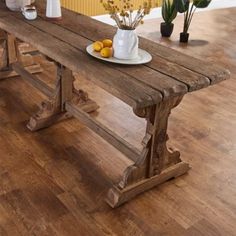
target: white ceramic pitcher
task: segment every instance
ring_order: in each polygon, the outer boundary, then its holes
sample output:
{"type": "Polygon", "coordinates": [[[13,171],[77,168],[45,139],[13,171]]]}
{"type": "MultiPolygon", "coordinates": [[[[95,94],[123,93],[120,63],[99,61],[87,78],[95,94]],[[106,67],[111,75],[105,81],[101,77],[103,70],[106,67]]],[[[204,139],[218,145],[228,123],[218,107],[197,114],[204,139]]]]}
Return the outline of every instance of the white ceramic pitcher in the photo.
{"type": "Polygon", "coordinates": [[[113,43],[114,57],[120,59],[136,59],[138,56],[138,50],[139,40],[135,30],[128,30],[118,29],[116,35],[114,36],[113,43]]]}
{"type": "Polygon", "coordinates": [[[47,18],[56,19],[60,19],[62,15],[61,14],[61,5],[60,0],[47,0],[46,15],[47,18]]]}

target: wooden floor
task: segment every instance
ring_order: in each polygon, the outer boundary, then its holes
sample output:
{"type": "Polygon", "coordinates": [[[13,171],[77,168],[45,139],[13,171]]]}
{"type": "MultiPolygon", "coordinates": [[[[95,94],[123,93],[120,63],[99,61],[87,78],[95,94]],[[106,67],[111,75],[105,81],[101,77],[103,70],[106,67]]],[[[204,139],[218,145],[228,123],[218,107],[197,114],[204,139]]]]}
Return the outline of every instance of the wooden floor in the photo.
{"type": "MultiPolygon", "coordinates": [[[[30,115],[37,111],[37,104],[44,98],[19,78],[0,81],[0,236],[29,235],[93,236],[102,235],[159,236],[198,235],[227,236],[236,235],[236,92],[236,24],[236,8],[229,9],[200,13],[195,16],[190,32],[190,41],[188,46],[179,46],[177,33],[181,30],[182,16],[176,20],[176,29],[170,41],[163,41],[160,37],[158,20],[152,20],[140,27],[139,32],[152,39],[204,60],[223,65],[232,71],[232,79],[198,92],[187,95],[182,103],[172,114],[169,126],[170,145],[177,147],[181,152],[183,160],[190,163],[192,168],[188,174],[164,184],[138,197],[120,208],[113,210],[102,200],[113,181],[117,181],[122,172],[129,163],[123,155],[110,146],[103,147],[104,141],[77,121],[73,119],[35,133],[30,133],[25,126],[30,115]]],[[[81,84],[89,90],[90,94],[102,106],[95,116],[127,140],[139,147],[144,130],[144,121],[133,116],[130,108],[100,89],[78,77],[77,86],[81,84]]],[[[45,71],[43,79],[48,79],[49,71],[45,71]]]]}

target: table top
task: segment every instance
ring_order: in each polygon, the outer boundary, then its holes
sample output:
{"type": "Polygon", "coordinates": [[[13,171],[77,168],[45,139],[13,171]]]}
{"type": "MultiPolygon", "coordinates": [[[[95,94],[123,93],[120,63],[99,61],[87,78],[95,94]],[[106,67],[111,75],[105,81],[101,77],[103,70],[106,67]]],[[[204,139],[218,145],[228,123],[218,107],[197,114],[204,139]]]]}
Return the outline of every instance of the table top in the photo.
{"type": "Polygon", "coordinates": [[[170,48],[166,47],[144,38],[140,37],[140,48],[144,49],[152,55],[153,59],[150,63],[144,65],[132,66],[117,65],[103,62],[93,58],[86,53],[86,47],[94,41],[106,38],[113,38],[116,28],[93,19],[66,9],[62,9],[63,16],[62,20],[53,22],[49,21],[45,18],[45,0],[37,0],[36,3],[39,17],[34,21],[29,21],[25,20],[21,13],[12,12],[7,9],[4,2],[0,0],[0,28],[8,32],[13,34],[18,38],[33,45],[42,53],[63,65],[87,78],[134,108],[140,108],[156,104],[162,100],[165,100],[175,96],[179,96],[197,90],[204,88],[229,78],[229,71],[224,69],[219,66],[188,56],[170,48]]]}

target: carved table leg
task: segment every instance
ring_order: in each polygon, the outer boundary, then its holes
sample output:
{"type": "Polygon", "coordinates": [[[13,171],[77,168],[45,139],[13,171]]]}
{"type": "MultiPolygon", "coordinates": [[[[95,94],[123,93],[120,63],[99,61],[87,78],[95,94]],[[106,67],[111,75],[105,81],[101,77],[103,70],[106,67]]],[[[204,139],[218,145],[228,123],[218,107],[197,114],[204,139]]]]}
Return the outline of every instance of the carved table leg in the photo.
{"type": "Polygon", "coordinates": [[[36,131],[40,129],[48,127],[53,124],[60,121],[72,117],[69,113],[66,112],[65,107],[65,103],[69,101],[83,109],[86,112],[91,112],[96,110],[100,107],[93,101],[88,98],[88,94],[82,90],[76,90],[73,83],[74,79],[72,72],[68,69],[58,64],[57,69],[57,77],[56,88],[53,96],[49,98],[49,100],[43,102],[38,112],[33,116],[31,118],[27,126],[31,131],[36,131]]]}
{"type": "Polygon", "coordinates": [[[87,112],[91,112],[97,110],[98,106],[95,102],[88,98],[88,94],[82,90],[76,90],[73,85],[74,79],[72,72],[63,66],[57,63],[57,72],[56,87],[54,91],[46,84],[38,79],[37,77],[31,74],[37,73],[43,71],[39,65],[35,64],[28,66],[24,66],[23,57],[19,50],[16,40],[14,36],[5,32],[1,32],[0,37],[0,42],[3,47],[2,71],[0,71],[0,80],[3,79],[19,75],[24,79],[31,84],[40,91],[50,98],[42,103],[39,110],[30,120],[27,126],[31,131],[35,131],[44,128],[48,127],[54,123],[70,117],[69,113],[66,112],[65,107],[65,103],[69,101],[73,104],[80,107],[83,111],[87,112]]]}
{"type": "Polygon", "coordinates": [[[177,97],[164,101],[152,107],[141,110],[134,110],[135,114],[139,116],[147,119],[147,125],[146,134],[143,140],[143,145],[144,147],[142,153],[135,163],[124,171],[121,181],[110,189],[106,201],[112,207],[116,207],[126,202],[137,195],[151,188],[168,180],[179,176],[187,172],[190,168],[188,164],[181,161],[179,152],[168,149],[167,146],[168,137],[167,132],[168,118],[172,109],[178,105],[181,101],[183,97],[177,97]]]}

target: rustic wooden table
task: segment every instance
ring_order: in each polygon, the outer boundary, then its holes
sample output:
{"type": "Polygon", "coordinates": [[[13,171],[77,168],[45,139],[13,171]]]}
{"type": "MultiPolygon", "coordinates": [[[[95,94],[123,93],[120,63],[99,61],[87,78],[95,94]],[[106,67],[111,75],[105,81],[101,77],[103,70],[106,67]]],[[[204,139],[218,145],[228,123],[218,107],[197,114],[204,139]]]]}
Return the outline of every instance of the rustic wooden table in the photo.
{"type": "Polygon", "coordinates": [[[67,117],[74,116],[133,161],[133,165],[129,166],[123,174],[123,178],[109,190],[106,200],[110,206],[115,207],[120,205],[138,194],[170,179],[186,173],[189,169],[189,165],[180,159],[180,153],[167,147],[168,136],[167,131],[168,118],[172,109],[178,105],[186,93],[201,89],[229,78],[229,72],[218,66],[196,59],[155,43],[147,39],[140,38],[140,47],[146,50],[152,54],[153,60],[146,65],[134,66],[124,66],[105,63],[91,58],[85,51],[86,46],[99,39],[106,38],[112,38],[116,29],[110,26],[94,20],[88,17],[63,9],[63,20],[55,22],[45,21],[45,4],[43,0],[37,0],[37,6],[39,17],[34,21],[26,21],[20,13],[11,12],[7,10],[3,1],[0,2],[0,27],[5,33],[0,43],[6,46],[6,56],[2,64],[4,68],[0,74],[0,80],[19,74],[24,79],[48,97],[47,101],[43,102],[40,111],[29,120],[28,128],[33,131],[47,127],[54,123],[67,117]],[[89,99],[87,93],[81,90],[76,90],[73,85],[73,76],[72,71],[82,75],[132,107],[135,115],[147,119],[146,134],[142,141],[143,147],[141,151],[134,147],[102,124],[86,113],[98,109],[96,102],[89,99]],[[57,65],[57,80],[56,89],[52,90],[49,86],[38,79],[34,74],[41,71],[39,65],[31,65],[26,67],[22,64],[21,55],[16,44],[16,38],[25,42],[29,43],[57,65]]]}

